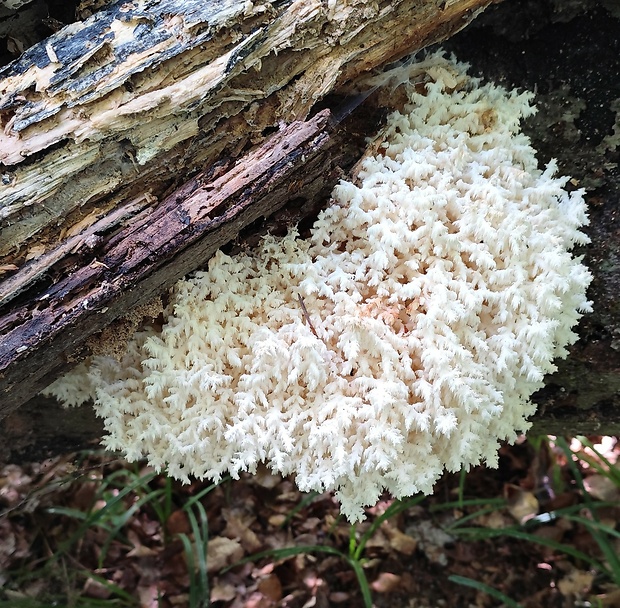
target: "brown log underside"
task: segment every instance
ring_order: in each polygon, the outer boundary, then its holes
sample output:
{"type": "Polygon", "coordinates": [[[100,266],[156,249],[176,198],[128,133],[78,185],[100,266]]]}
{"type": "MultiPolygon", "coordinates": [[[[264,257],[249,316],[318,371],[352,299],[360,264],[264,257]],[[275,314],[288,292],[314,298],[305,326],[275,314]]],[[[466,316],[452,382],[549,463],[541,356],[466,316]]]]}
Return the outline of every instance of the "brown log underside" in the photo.
{"type": "MultiPolygon", "coordinates": [[[[89,405],[73,408],[64,408],[57,401],[39,396],[14,411],[0,423],[0,463],[18,463],[32,461],[40,461],[50,457],[88,449],[97,449],[104,433],[103,421],[95,416],[93,408],[89,405]]],[[[597,407],[586,411],[574,408],[565,408],[558,410],[551,409],[538,412],[528,435],[547,434],[564,436],[585,435],[620,435],[620,411],[616,409],[613,413],[597,407]]]]}
{"type": "Polygon", "coordinates": [[[214,251],[259,217],[267,216],[293,197],[311,201],[321,188],[334,185],[341,156],[330,137],[325,114],[303,122],[317,102],[362,73],[457,32],[492,0],[395,0],[388,2],[327,3],[316,0],[247,3],[241,0],[141,0],[128,5],[115,4],[85,22],[71,25],[32,49],[0,73],[0,161],[4,166],[0,188],[0,267],[7,275],[0,288],[0,417],[20,405],[65,370],[90,335],[164,291],[187,272],[204,265],[214,251]]]}

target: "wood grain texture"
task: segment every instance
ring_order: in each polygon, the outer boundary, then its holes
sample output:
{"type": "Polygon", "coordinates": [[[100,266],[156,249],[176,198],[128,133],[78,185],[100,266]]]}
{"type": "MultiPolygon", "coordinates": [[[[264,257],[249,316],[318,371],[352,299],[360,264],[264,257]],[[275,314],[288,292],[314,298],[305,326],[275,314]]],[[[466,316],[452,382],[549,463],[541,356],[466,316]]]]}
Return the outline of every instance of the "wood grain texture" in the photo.
{"type": "Polygon", "coordinates": [[[325,110],[308,121],[295,121],[278,132],[236,164],[224,160],[194,177],[164,199],[156,209],[148,207],[121,223],[119,229],[108,235],[92,232],[94,238],[76,246],[73,251],[73,263],[58,281],[29,296],[22,306],[14,307],[0,321],[0,329],[3,333],[0,365],[6,372],[0,383],[4,396],[0,408],[4,412],[29,398],[49,382],[50,373],[67,366],[67,357],[94,332],[100,330],[120,315],[153,298],[190,271],[204,264],[217,249],[235,237],[242,228],[261,217],[270,215],[293,197],[311,198],[323,188],[328,177],[335,181],[335,162],[341,157],[331,149],[334,143],[328,132],[329,111],[325,110]]]}

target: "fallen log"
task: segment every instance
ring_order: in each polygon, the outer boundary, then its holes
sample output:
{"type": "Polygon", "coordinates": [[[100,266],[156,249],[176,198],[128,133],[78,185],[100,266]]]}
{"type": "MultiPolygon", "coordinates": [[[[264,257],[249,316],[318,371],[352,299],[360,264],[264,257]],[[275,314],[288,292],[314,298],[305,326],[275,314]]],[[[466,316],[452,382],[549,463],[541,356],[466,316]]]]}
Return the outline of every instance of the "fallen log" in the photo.
{"type": "MultiPolygon", "coordinates": [[[[620,430],[619,352],[616,339],[620,322],[617,296],[620,276],[613,261],[617,247],[618,214],[614,207],[619,185],[617,178],[613,182],[614,147],[609,147],[603,155],[595,138],[577,140],[568,116],[573,105],[599,107],[593,100],[602,98],[608,71],[615,74],[613,63],[606,67],[602,58],[597,61],[602,76],[583,90],[583,99],[574,99],[566,93],[566,82],[585,82],[591,61],[580,67],[577,63],[579,56],[590,57],[574,41],[587,39],[571,33],[557,48],[545,42],[548,53],[542,63],[538,39],[548,40],[544,31],[539,37],[531,35],[528,25],[522,42],[515,44],[513,38],[520,35],[513,26],[514,4],[507,2],[497,7],[493,14],[504,14],[504,27],[490,19],[485,21],[485,29],[470,28],[448,41],[458,57],[472,61],[490,78],[531,89],[548,79],[550,66],[569,61],[571,71],[554,73],[554,88],[540,97],[543,109],[529,129],[543,161],[559,155],[562,171],[584,182],[590,191],[587,198],[590,206],[591,224],[587,231],[594,241],[585,251],[587,263],[595,275],[589,296],[594,300],[594,313],[585,317],[580,324],[581,341],[572,348],[570,357],[559,365],[559,371],[547,379],[547,386],[534,397],[539,406],[532,431],[559,434],[618,434],[620,430]]],[[[91,442],[96,444],[103,430],[89,408],[63,410],[56,402],[38,397],[13,412],[0,425],[0,435],[4,449],[0,460],[19,460],[41,457],[86,446],[91,442]]],[[[324,183],[326,192],[338,173],[338,167],[345,171],[355,155],[351,134],[365,130],[368,135],[376,128],[376,116],[364,116],[361,125],[351,129],[343,122],[327,134],[351,144],[350,157],[343,153],[341,159],[330,164],[324,183]]],[[[139,179],[144,167],[134,168],[128,156],[125,162],[134,170],[127,173],[132,179],[139,179]]],[[[232,160],[246,144],[236,146],[223,147],[232,160]]],[[[601,46],[614,53],[612,39],[602,33],[601,46]]],[[[146,193],[156,183],[158,178],[155,171],[146,182],[146,193]]],[[[618,27],[619,19],[601,17],[608,27],[618,27]]],[[[266,127],[266,133],[254,132],[255,143],[263,141],[271,128],[266,127]]],[[[601,21],[577,19],[584,31],[588,31],[589,24],[601,21]]],[[[310,199],[302,194],[300,202],[307,215],[310,199]]],[[[58,371],[68,365],[61,353],[56,362],[58,371]]],[[[238,133],[243,129],[249,130],[253,127],[247,121],[231,132],[238,133]]],[[[17,267],[24,254],[18,251],[13,258],[17,267]]],[[[216,170],[225,171],[228,167],[224,158],[216,170]]],[[[549,8],[549,24],[554,30],[553,11],[549,8]]],[[[153,207],[166,197],[161,196],[147,205],[153,207]]],[[[335,143],[326,147],[333,153],[341,144],[335,143]]],[[[171,189],[170,182],[163,180],[160,187],[171,189]]],[[[342,87],[341,91],[352,91],[353,87],[342,87]]],[[[487,11],[477,23],[490,16],[487,11]]],[[[531,21],[521,13],[520,20],[531,21]]],[[[15,299],[26,298],[28,291],[15,299]]],[[[83,244],[81,254],[88,250],[83,244]]]]}
{"type": "Polygon", "coordinates": [[[318,101],[364,72],[441,39],[460,29],[492,0],[357,2],[284,1],[280,2],[146,0],[130,4],[117,2],[83,22],[73,23],[37,45],[0,71],[0,123],[1,203],[0,266],[6,278],[0,284],[0,414],[5,414],[32,396],[65,368],[79,347],[92,334],[137,305],[147,302],[187,272],[204,264],[210,255],[244,226],[297,196],[308,197],[332,173],[339,154],[329,151],[325,114],[303,122],[318,101]],[[263,173],[254,173],[262,154],[279,159],[263,173]],[[217,182],[218,174],[227,169],[233,171],[217,182]],[[280,124],[283,129],[263,143],[280,124]]]}

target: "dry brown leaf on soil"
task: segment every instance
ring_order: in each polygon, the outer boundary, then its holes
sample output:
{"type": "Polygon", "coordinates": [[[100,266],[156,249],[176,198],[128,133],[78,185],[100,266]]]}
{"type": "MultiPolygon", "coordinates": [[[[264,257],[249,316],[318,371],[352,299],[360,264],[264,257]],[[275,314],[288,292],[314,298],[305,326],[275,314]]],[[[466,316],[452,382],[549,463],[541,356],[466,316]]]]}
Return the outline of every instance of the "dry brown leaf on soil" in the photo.
{"type": "Polygon", "coordinates": [[[282,599],[282,586],[278,577],[274,574],[273,574],[259,580],[258,585],[258,589],[263,595],[276,602],[282,599]]]}
{"type": "Polygon", "coordinates": [[[148,557],[158,555],[159,552],[147,546],[143,545],[139,538],[137,533],[132,530],[128,530],[127,535],[128,539],[133,546],[133,548],[127,553],[127,557],[148,557]]]}
{"type": "Polygon", "coordinates": [[[171,513],[166,522],[166,526],[167,532],[171,535],[182,533],[187,534],[191,531],[191,527],[187,513],[181,509],[177,509],[171,513]]]}
{"type": "Polygon", "coordinates": [[[108,586],[104,585],[99,581],[89,577],[86,581],[83,588],[83,592],[84,596],[95,599],[99,599],[103,600],[107,599],[111,596],[111,592],[108,586]]]}
{"type": "Polygon", "coordinates": [[[243,557],[244,553],[243,548],[239,542],[225,537],[217,537],[208,541],[207,550],[207,569],[208,573],[217,572],[239,560],[243,557]]]}
{"type": "Polygon", "coordinates": [[[593,572],[585,571],[574,569],[556,583],[561,593],[566,596],[573,596],[582,597],[588,593],[594,580],[595,576],[593,572]]]}
{"type": "Polygon", "coordinates": [[[237,595],[237,591],[234,585],[227,583],[221,583],[216,579],[214,583],[211,587],[210,598],[211,602],[222,601],[230,601],[234,599],[237,595]]]}
{"type": "Polygon", "coordinates": [[[158,587],[157,583],[152,583],[147,586],[141,586],[138,588],[138,592],[140,600],[140,608],[159,608],[160,604],[160,591],[158,587]]]}
{"type": "Polygon", "coordinates": [[[620,589],[615,589],[607,593],[596,596],[597,606],[601,606],[601,608],[620,608],[620,589]]]}
{"type": "Polygon", "coordinates": [[[390,593],[398,590],[401,584],[401,576],[388,572],[384,572],[379,574],[378,578],[374,581],[370,585],[373,590],[378,593],[390,593]]]}
{"type": "Polygon", "coordinates": [[[620,501],[620,489],[609,476],[598,474],[592,474],[584,478],[583,482],[585,488],[590,495],[598,500],[611,502],[616,501],[620,501]]]}
{"type": "Polygon", "coordinates": [[[236,509],[222,509],[222,515],[226,523],[226,527],[221,534],[231,539],[238,539],[246,553],[256,553],[263,547],[263,543],[259,539],[256,534],[249,526],[255,521],[255,517],[236,509]]]}
{"type": "Polygon", "coordinates": [[[418,541],[412,537],[400,531],[398,528],[390,526],[385,526],[385,531],[389,539],[389,546],[399,553],[409,556],[413,555],[417,547],[418,541]]]}
{"type": "Polygon", "coordinates": [[[508,503],[507,507],[509,512],[518,523],[522,524],[538,514],[539,504],[534,494],[530,491],[525,490],[519,486],[512,484],[505,484],[504,489],[504,495],[508,503]]]}

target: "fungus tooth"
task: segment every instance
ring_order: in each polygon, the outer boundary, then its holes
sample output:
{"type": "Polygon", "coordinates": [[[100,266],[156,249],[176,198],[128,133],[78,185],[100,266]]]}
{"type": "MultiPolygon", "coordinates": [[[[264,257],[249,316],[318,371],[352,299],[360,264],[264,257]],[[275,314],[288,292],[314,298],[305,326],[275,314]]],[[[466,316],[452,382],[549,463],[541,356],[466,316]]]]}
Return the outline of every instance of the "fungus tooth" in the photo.
{"type": "Polygon", "coordinates": [[[300,240],[296,231],[282,238],[266,237],[258,249],[231,257],[218,251],[204,272],[198,272],[175,286],[160,335],[151,330],[136,334],[121,362],[98,356],[46,389],[70,405],[94,397],[96,412],[105,419],[105,444],[135,459],[146,456],[152,464],[185,481],[194,476],[219,480],[227,469],[234,477],[264,461],[276,472],[293,473],[301,490],[334,490],[349,520],[362,519],[364,506],[375,503],[385,488],[398,498],[418,491],[429,492],[444,468],[456,470],[483,462],[496,466],[498,439],[514,440],[535,408],[528,399],[553,367],[552,356],[566,356],[566,347],[577,339],[571,328],[591,306],[584,295],[592,275],[568,250],[589,240],[578,228],[588,222],[581,190],[567,194],[553,160],[542,173],[528,139],[519,132],[519,120],[533,113],[530,93],[519,94],[466,76],[465,66],[435,54],[378,77],[387,86],[402,86],[409,103],[387,119],[381,152],[364,160],[356,180],[335,186],[331,205],[318,218],[309,241],[300,240]]]}

